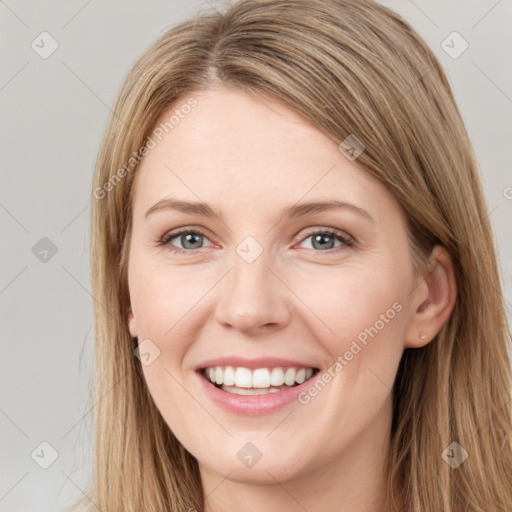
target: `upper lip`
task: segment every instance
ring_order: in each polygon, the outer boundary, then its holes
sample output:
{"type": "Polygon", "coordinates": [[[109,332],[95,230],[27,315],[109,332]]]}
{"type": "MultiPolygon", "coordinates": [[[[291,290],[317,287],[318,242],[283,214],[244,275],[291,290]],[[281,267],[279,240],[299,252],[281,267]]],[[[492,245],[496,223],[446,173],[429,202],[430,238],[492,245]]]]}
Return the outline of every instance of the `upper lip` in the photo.
{"type": "Polygon", "coordinates": [[[216,358],[204,362],[197,366],[196,370],[198,371],[213,367],[222,366],[242,367],[250,369],[284,367],[307,368],[318,368],[314,365],[310,364],[288,359],[267,357],[251,359],[233,356],[229,356],[227,357],[216,358]]]}

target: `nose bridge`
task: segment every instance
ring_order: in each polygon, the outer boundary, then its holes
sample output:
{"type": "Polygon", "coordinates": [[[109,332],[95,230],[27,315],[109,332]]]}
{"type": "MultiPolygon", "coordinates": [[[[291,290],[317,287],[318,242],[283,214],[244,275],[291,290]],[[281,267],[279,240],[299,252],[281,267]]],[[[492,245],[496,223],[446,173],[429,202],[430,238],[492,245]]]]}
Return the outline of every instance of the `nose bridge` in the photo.
{"type": "Polygon", "coordinates": [[[223,295],[220,299],[217,309],[217,320],[224,324],[229,324],[241,330],[249,330],[270,325],[279,325],[287,322],[289,314],[285,292],[280,281],[274,274],[272,270],[273,264],[270,257],[270,251],[265,251],[262,245],[253,237],[247,237],[236,247],[231,271],[226,278],[226,285],[222,291],[223,295]]]}

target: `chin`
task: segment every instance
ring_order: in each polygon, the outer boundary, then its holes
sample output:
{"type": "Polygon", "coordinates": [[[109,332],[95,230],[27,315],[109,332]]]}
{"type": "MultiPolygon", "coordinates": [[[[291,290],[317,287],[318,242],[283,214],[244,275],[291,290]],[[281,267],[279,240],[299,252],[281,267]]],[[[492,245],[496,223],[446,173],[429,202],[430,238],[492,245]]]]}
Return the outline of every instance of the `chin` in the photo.
{"type": "Polygon", "coordinates": [[[306,468],[307,465],[305,461],[302,463],[296,460],[296,454],[288,454],[285,452],[279,452],[278,446],[267,450],[269,454],[262,453],[260,460],[256,460],[243,463],[244,455],[236,455],[240,450],[235,451],[232,456],[225,456],[220,460],[199,462],[199,466],[206,466],[212,471],[229,479],[229,480],[241,483],[249,483],[261,485],[275,485],[276,481],[281,483],[298,477],[306,468]]]}

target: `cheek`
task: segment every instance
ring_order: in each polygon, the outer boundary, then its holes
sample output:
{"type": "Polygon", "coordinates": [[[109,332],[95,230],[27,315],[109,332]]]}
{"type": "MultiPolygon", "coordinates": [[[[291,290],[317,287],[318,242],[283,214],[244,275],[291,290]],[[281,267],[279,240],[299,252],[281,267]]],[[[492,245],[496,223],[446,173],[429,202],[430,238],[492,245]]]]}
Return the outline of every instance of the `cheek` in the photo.
{"type": "Polygon", "coordinates": [[[194,305],[199,303],[211,286],[203,274],[199,280],[197,274],[179,266],[174,268],[159,263],[151,265],[134,265],[133,271],[130,275],[130,292],[133,309],[136,315],[138,329],[140,334],[146,337],[164,340],[180,339],[176,335],[182,326],[181,324],[189,320],[189,315],[193,313],[194,305]]]}
{"type": "Polygon", "coordinates": [[[345,379],[356,378],[358,373],[370,369],[381,370],[388,380],[394,378],[394,370],[403,350],[403,339],[406,323],[407,276],[403,273],[393,271],[353,265],[349,268],[319,269],[317,279],[314,274],[310,275],[307,282],[316,286],[309,285],[302,279],[298,279],[293,286],[298,296],[302,298],[312,313],[310,329],[314,332],[318,341],[328,353],[331,361],[341,360],[344,366],[345,379]]]}
{"type": "Polygon", "coordinates": [[[163,419],[179,440],[187,446],[191,445],[194,440],[190,438],[191,425],[198,427],[203,423],[207,423],[208,419],[200,408],[199,403],[193,400],[183,384],[183,376],[178,367],[170,364],[168,355],[163,351],[161,356],[149,366],[143,366],[143,372],[147,387],[152,398],[163,419]]]}

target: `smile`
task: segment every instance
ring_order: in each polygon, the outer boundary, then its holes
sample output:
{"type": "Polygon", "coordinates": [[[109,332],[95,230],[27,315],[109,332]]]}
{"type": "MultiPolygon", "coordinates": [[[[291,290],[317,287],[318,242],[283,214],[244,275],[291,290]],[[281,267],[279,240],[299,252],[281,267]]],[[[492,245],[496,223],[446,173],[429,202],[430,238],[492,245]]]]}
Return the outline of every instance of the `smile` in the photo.
{"type": "Polygon", "coordinates": [[[318,369],[309,367],[288,367],[258,368],[253,370],[244,367],[224,366],[215,366],[203,369],[201,373],[204,378],[219,389],[228,393],[240,395],[263,395],[273,393],[277,393],[297,386],[312,378],[318,371],[318,369]]]}

